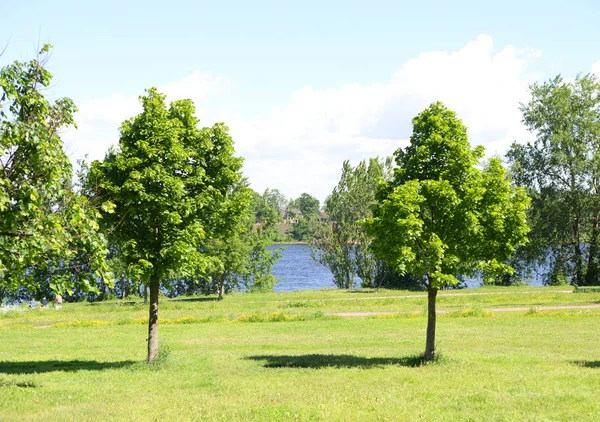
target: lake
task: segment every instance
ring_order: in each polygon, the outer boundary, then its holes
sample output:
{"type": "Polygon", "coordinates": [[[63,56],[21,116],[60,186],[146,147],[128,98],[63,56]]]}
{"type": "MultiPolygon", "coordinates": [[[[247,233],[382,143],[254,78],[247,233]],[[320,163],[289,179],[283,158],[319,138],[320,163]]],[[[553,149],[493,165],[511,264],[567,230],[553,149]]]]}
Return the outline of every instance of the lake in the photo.
{"type": "MultiPolygon", "coordinates": [[[[275,245],[268,247],[271,251],[279,248],[283,249],[281,258],[274,266],[272,271],[275,277],[280,280],[273,291],[282,292],[301,290],[327,288],[335,288],[332,275],[328,268],[318,263],[312,259],[309,246],[300,244],[287,244],[283,245],[275,245]]],[[[473,288],[480,287],[481,283],[481,279],[466,279],[467,288],[473,288]]],[[[529,282],[532,285],[542,285],[541,277],[537,276],[529,282]]],[[[359,278],[356,286],[360,286],[359,278]]]]}
{"type": "Polygon", "coordinates": [[[279,279],[279,283],[275,286],[274,291],[281,292],[286,292],[298,290],[329,288],[335,288],[332,275],[328,268],[318,263],[312,259],[310,250],[307,245],[291,244],[284,245],[275,245],[268,248],[274,250],[279,248],[283,249],[281,258],[274,266],[272,271],[274,276],[279,279]]]}

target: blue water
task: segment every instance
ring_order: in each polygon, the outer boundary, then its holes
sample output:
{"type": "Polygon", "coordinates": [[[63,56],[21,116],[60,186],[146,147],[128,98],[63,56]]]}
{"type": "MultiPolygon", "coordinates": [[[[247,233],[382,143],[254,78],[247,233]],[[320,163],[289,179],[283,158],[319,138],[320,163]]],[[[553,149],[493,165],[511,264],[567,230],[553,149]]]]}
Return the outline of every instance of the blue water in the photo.
{"type": "Polygon", "coordinates": [[[329,288],[335,288],[332,275],[328,268],[318,263],[312,259],[309,247],[306,245],[299,245],[292,244],[288,245],[276,245],[268,248],[272,250],[282,248],[282,256],[272,269],[274,276],[279,279],[279,283],[275,286],[274,291],[281,292],[286,292],[298,290],[329,288]]]}
{"type": "MultiPolygon", "coordinates": [[[[298,290],[329,288],[335,288],[332,275],[328,268],[318,263],[312,259],[309,247],[306,245],[289,244],[291,245],[277,245],[269,247],[270,251],[281,247],[283,249],[281,258],[274,266],[272,271],[274,275],[280,281],[273,290],[279,292],[286,292],[298,290]]],[[[468,278],[465,281],[468,288],[475,288],[481,286],[481,280],[476,278],[472,279],[468,278]]],[[[541,275],[535,275],[533,279],[529,283],[533,285],[542,285],[541,275]]],[[[360,281],[358,278],[356,285],[360,287],[360,281]]]]}

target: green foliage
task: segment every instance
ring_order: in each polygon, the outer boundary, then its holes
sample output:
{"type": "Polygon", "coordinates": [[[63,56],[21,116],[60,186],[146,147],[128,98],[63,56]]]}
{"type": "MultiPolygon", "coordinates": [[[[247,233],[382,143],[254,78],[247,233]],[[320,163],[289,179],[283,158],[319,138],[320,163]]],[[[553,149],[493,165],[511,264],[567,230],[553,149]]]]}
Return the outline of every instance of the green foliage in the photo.
{"type": "Polygon", "coordinates": [[[524,218],[528,199],[523,189],[511,187],[505,171],[498,159],[491,159],[483,171],[476,167],[483,154],[483,148],[470,149],[466,128],[454,113],[439,103],[434,103],[413,119],[414,130],[410,144],[405,150],[399,149],[395,154],[397,167],[392,181],[380,183],[377,195],[378,202],[373,208],[373,217],[365,220],[365,229],[374,236],[372,248],[376,255],[383,258],[401,274],[409,273],[430,288],[437,289],[458,283],[457,275],[471,275],[477,269],[501,273],[512,271],[504,262],[510,258],[515,248],[525,242],[528,228],[524,218]]]}
{"type": "Polygon", "coordinates": [[[307,242],[312,240],[317,229],[320,223],[320,201],[307,193],[303,193],[299,198],[289,201],[286,211],[286,218],[291,221],[291,229],[288,229],[288,233],[294,241],[298,241],[307,242]]]}
{"type": "Polygon", "coordinates": [[[600,83],[594,75],[577,76],[574,81],[566,82],[559,76],[541,84],[536,83],[531,86],[531,101],[521,106],[523,121],[529,130],[536,135],[536,140],[523,144],[514,143],[507,155],[512,166],[511,170],[516,183],[527,187],[533,202],[527,217],[532,227],[529,245],[519,250],[519,259],[534,265],[545,265],[548,256],[550,260],[550,269],[544,281],[548,284],[562,284],[568,282],[579,284],[600,284],[598,265],[598,237],[600,217],[600,83]]]}
{"type": "Polygon", "coordinates": [[[428,322],[424,360],[435,359],[436,299],[438,289],[459,284],[459,276],[472,275],[477,269],[492,276],[514,271],[505,262],[512,257],[516,248],[526,242],[529,228],[524,219],[529,200],[523,188],[511,187],[505,170],[498,159],[491,159],[482,171],[477,166],[483,155],[483,147],[471,149],[467,136],[467,129],[454,113],[438,102],[431,105],[413,119],[413,133],[408,147],[395,153],[397,167],[393,178],[388,182],[381,182],[377,194],[377,203],[373,208],[373,217],[365,220],[364,225],[368,233],[373,236],[371,247],[375,255],[383,259],[400,274],[409,274],[421,282],[428,290],[428,322]]]}
{"type": "Polygon", "coordinates": [[[194,106],[191,100],[175,101],[167,108],[164,97],[153,88],[140,98],[144,112],[122,124],[119,149],[109,151],[104,161],[92,163],[87,186],[88,191],[99,204],[103,204],[103,225],[113,243],[122,248],[122,255],[133,274],[147,282],[152,274],[160,279],[201,274],[211,265],[219,265],[216,260],[208,258],[201,250],[205,239],[223,237],[235,230],[237,218],[246,210],[247,202],[229,193],[239,181],[242,159],[233,157],[233,142],[225,125],[219,123],[210,128],[199,129],[194,106]]]}
{"type": "Polygon", "coordinates": [[[257,223],[272,225],[283,220],[284,212],[287,206],[288,202],[284,195],[278,189],[266,189],[262,196],[255,193],[253,197],[253,208],[257,223]]]}
{"type": "Polygon", "coordinates": [[[355,168],[346,160],[343,165],[341,179],[325,203],[326,221],[318,226],[310,243],[313,258],[330,269],[333,274],[335,284],[340,288],[349,288],[354,287],[356,276],[360,277],[364,286],[377,286],[376,282],[381,279],[379,272],[383,268],[371,254],[369,250],[370,238],[358,222],[371,216],[370,206],[373,204],[377,180],[384,177],[391,170],[391,160],[381,161],[377,159],[371,159],[367,162],[362,160],[355,168]]]}
{"type": "Polygon", "coordinates": [[[272,240],[261,231],[247,230],[241,234],[224,239],[213,239],[206,242],[205,253],[210,256],[216,257],[222,265],[210,271],[202,286],[202,290],[207,294],[217,292],[220,298],[226,293],[242,288],[249,292],[261,292],[272,291],[278,281],[272,273],[272,267],[281,256],[281,250],[269,251],[268,247],[272,240]]]}
{"type": "Polygon", "coordinates": [[[247,210],[249,195],[238,195],[234,189],[241,179],[242,159],[234,157],[233,141],[226,126],[220,122],[209,128],[199,128],[192,100],[173,101],[168,108],[164,97],[153,88],[140,98],[143,108],[142,113],[122,123],[119,149],[109,151],[104,160],[93,162],[87,179],[86,191],[102,209],[104,231],[108,233],[110,242],[118,247],[132,277],[140,280],[150,288],[150,306],[148,348],[148,362],[152,362],[158,354],[158,300],[160,281],[197,277],[206,273],[209,269],[223,265],[218,258],[204,253],[203,247],[208,239],[223,239],[235,234],[239,221],[247,210]]]}
{"type": "Polygon", "coordinates": [[[88,205],[87,199],[75,192],[72,181],[72,168],[58,133],[63,128],[74,125],[73,117],[76,107],[69,98],[61,98],[50,104],[41,91],[50,86],[52,75],[44,67],[50,45],[44,45],[37,58],[26,63],[16,61],[0,71],[0,287],[6,292],[21,288],[36,292],[43,283],[52,291],[63,293],[77,288],[86,291],[95,291],[97,278],[111,282],[109,269],[105,261],[107,252],[104,237],[97,233],[99,212],[88,205]]]}
{"type": "Polygon", "coordinates": [[[292,225],[291,234],[294,241],[308,242],[314,239],[315,234],[319,229],[321,223],[318,217],[313,216],[311,219],[301,218],[292,225]]]}
{"type": "Polygon", "coordinates": [[[300,197],[295,200],[295,203],[299,210],[302,216],[306,219],[318,218],[320,213],[320,203],[318,199],[314,197],[307,193],[302,193],[300,197]]]}
{"type": "Polygon", "coordinates": [[[270,238],[266,236],[261,231],[249,231],[246,236],[246,240],[250,247],[250,253],[246,264],[246,268],[241,277],[248,292],[265,292],[272,291],[279,280],[272,274],[272,268],[280,258],[282,253],[281,249],[273,250],[269,250],[268,247],[271,243],[270,238]]]}

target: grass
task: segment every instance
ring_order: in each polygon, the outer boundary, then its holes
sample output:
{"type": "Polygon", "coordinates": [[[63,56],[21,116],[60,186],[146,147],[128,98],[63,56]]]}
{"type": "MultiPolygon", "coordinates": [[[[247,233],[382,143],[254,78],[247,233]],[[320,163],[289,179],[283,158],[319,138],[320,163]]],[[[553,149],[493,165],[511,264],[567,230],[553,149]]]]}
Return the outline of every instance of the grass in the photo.
{"type": "Polygon", "coordinates": [[[437,345],[442,357],[432,364],[422,365],[419,356],[424,347],[426,319],[424,312],[426,298],[414,293],[391,291],[357,294],[340,291],[318,291],[271,294],[232,295],[221,302],[210,300],[162,300],[160,306],[160,361],[154,365],[144,364],[147,308],[140,303],[66,304],[62,309],[0,314],[0,420],[325,420],[500,420],[596,420],[600,410],[597,394],[600,382],[600,309],[537,311],[534,306],[600,303],[600,293],[580,295],[557,293],[555,288],[528,288],[476,289],[487,295],[451,296],[440,293],[438,308],[452,311],[438,317],[437,345]],[[337,311],[393,311],[390,315],[344,318],[328,315],[337,311]],[[532,309],[525,312],[489,312],[486,308],[528,306],[532,309]]]}

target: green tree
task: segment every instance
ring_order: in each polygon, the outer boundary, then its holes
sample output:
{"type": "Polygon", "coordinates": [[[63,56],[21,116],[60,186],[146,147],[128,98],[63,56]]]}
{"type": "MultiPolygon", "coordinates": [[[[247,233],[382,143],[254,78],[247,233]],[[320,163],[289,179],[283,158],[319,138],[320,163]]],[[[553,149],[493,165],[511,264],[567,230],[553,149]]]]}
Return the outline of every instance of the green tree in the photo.
{"type": "Polygon", "coordinates": [[[374,203],[375,197],[376,181],[389,173],[391,166],[391,160],[381,161],[377,159],[370,159],[368,163],[362,160],[355,168],[347,161],[343,162],[342,174],[339,182],[325,202],[325,211],[328,219],[314,231],[313,238],[310,243],[312,255],[315,260],[328,267],[333,275],[335,284],[340,288],[350,288],[354,287],[356,276],[361,277],[364,286],[374,286],[377,275],[378,266],[369,250],[370,238],[358,222],[371,216],[370,206],[374,203]]]}
{"type": "Polygon", "coordinates": [[[263,197],[267,207],[268,207],[272,210],[276,210],[278,214],[277,220],[281,221],[282,219],[288,204],[287,198],[277,189],[271,189],[267,188],[263,194],[263,197]]]}
{"type": "Polygon", "coordinates": [[[287,205],[285,212],[285,218],[294,220],[297,219],[300,215],[300,209],[298,205],[297,200],[290,198],[287,205]]]}
{"type": "Polygon", "coordinates": [[[153,88],[140,98],[143,108],[142,113],[122,123],[119,150],[111,150],[102,162],[96,161],[92,164],[88,179],[88,187],[95,199],[103,204],[103,223],[112,243],[120,247],[124,258],[133,272],[149,285],[150,293],[148,336],[148,362],[152,362],[158,354],[158,299],[161,280],[195,276],[204,273],[212,265],[222,265],[218,260],[203,253],[201,249],[207,239],[221,239],[234,230],[237,220],[245,211],[247,203],[231,200],[228,194],[241,178],[242,159],[234,157],[233,141],[229,135],[227,127],[220,123],[208,128],[199,128],[192,100],[173,101],[168,108],[164,97],[153,88]]]}
{"type": "Polygon", "coordinates": [[[95,291],[97,278],[111,282],[109,269],[105,261],[107,250],[104,237],[97,232],[97,210],[91,207],[85,198],[77,194],[73,185],[71,164],[63,149],[63,143],[58,133],[60,129],[74,125],[73,117],[76,107],[69,98],[61,98],[50,104],[41,91],[50,86],[52,76],[44,67],[50,45],[44,45],[37,58],[26,63],[16,61],[0,70],[0,284],[5,292],[21,287],[36,292],[39,283],[46,283],[51,290],[63,294],[76,288],[86,291],[95,291]]]}
{"type": "Polygon", "coordinates": [[[244,288],[248,291],[271,291],[278,280],[272,274],[271,269],[280,256],[280,251],[268,251],[271,240],[261,226],[254,228],[255,217],[251,202],[254,192],[247,187],[247,182],[244,178],[231,192],[231,200],[236,203],[251,203],[247,211],[238,220],[234,231],[230,232],[223,238],[217,238],[208,240],[205,245],[205,251],[207,255],[218,258],[218,262],[223,265],[214,266],[207,275],[203,289],[205,293],[218,293],[218,300],[222,299],[224,294],[238,288],[244,288]]]}
{"type": "Polygon", "coordinates": [[[273,289],[279,281],[272,273],[272,268],[280,258],[282,253],[282,249],[270,250],[267,248],[272,244],[269,236],[259,230],[257,231],[248,231],[244,237],[244,241],[249,245],[250,249],[245,268],[241,275],[245,288],[250,292],[264,292],[273,291],[273,289]]]}
{"type": "Polygon", "coordinates": [[[577,285],[599,283],[598,254],[600,211],[600,83],[594,75],[578,76],[573,82],[566,82],[559,76],[541,84],[536,83],[531,86],[531,101],[521,106],[523,121],[529,130],[536,135],[536,140],[523,144],[514,143],[507,154],[515,181],[521,185],[526,186],[532,198],[532,205],[528,215],[532,228],[530,235],[531,241],[527,247],[520,250],[519,257],[522,261],[544,263],[550,257],[550,271],[545,282],[549,284],[562,283],[570,281],[577,285]]]}
{"type": "Polygon", "coordinates": [[[301,214],[305,219],[318,218],[320,213],[320,203],[318,199],[314,197],[307,193],[302,193],[300,197],[295,200],[295,202],[301,214]]]}
{"type": "Polygon", "coordinates": [[[365,228],[373,237],[372,249],[376,255],[383,258],[401,274],[409,274],[418,279],[428,290],[428,317],[425,360],[434,360],[436,317],[436,300],[438,289],[459,283],[458,276],[472,274],[476,269],[499,273],[512,271],[504,262],[513,254],[515,248],[525,243],[528,229],[525,219],[525,212],[529,200],[523,188],[512,188],[500,160],[492,159],[484,170],[480,170],[477,166],[483,155],[483,146],[471,150],[467,136],[467,129],[454,113],[440,103],[434,103],[413,119],[413,131],[408,148],[395,151],[397,168],[391,182],[380,184],[377,195],[378,202],[373,209],[373,217],[365,221],[365,228]]]}
{"type": "Polygon", "coordinates": [[[262,196],[253,190],[253,196],[251,202],[251,208],[255,217],[255,223],[266,225],[273,225],[278,222],[282,221],[282,210],[278,206],[285,206],[285,197],[276,189],[272,191],[270,189],[266,189],[262,196]]]}

